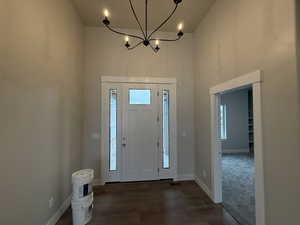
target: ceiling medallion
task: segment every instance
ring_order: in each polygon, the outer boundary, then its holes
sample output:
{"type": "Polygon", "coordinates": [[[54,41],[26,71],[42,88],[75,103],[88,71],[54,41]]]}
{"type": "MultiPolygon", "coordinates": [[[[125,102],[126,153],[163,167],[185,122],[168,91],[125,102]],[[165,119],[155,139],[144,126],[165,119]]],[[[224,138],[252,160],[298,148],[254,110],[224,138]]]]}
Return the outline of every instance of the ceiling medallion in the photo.
{"type": "Polygon", "coordinates": [[[119,31],[118,31],[110,26],[110,22],[108,18],[109,16],[109,12],[106,8],[104,11],[104,17],[103,24],[111,31],[117,34],[122,35],[125,37],[125,47],[129,50],[131,50],[141,45],[142,44],[147,47],[150,46],[151,48],[154,52],[158,52],[160,48],[159,46],[160,42],[167,42],[180,40],[184,34],[182,30],[183,29],[183,25],[181,22],[178,26],[178,29],[177,38],[173,39],[153,38],[154,34],[160,30],[171,18],[177,9],[179,4],[183,1],[181,0],[173,0],[175,4],[175,7],[169,16],[155,29],[150,33],[148,29],[148,0],[145,0],[145,24],[144,29],[141,24],[135,11],[131,0],[129,0],[130,6],[133,14],[142,34],[142,36],[126,33],[119,31]],[[138,40],[138,41],[135,45],[131,46],[130,43],[129,37],[130,39],[130,37],[138,40]]]}

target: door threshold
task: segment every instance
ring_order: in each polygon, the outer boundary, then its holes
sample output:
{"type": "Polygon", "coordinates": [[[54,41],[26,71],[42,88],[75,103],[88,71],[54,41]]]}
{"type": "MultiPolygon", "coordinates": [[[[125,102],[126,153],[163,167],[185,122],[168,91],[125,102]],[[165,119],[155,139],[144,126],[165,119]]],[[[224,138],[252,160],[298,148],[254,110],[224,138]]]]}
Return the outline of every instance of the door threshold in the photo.
{"type": "Polygon", "coordinates": [[[113,184],[120,183],[124,184],[133,183],[145,183],[158,182],[163,181],[167,182],[168,181],[174,183],[178,183],[173,181],[175,180],[171,179],[159,179],[157,180],[148,180],[142,181],[144,180],[138,181],[121,181],[109,182],[105,182],[105,184],[113,184]]]}

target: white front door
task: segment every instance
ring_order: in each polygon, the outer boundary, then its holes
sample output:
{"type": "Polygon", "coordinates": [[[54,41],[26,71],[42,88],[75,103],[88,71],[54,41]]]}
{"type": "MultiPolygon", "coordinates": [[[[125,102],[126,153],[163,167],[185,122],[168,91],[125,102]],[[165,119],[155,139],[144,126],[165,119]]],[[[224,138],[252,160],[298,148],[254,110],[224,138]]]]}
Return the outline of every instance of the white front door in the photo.
{"type": "Polygon", "coordinates": [[[121,181],[155,180],[159,178],[158,164],[159,138],[160,137],[159,130],[159,121],[158,119],[159,113],[157,93],[158,93],[157,86],[152,84],[126,84],[123,89],[124,93],[123,127],[122,136],[122,160],[121,181]]]}
{"type": "Polygon", "coordinates": [[[175,178],[177,165],[176,148],[176,84],[157,84],[108,82],[102,84],[102,136],[102,153],[101,157],[102,173],[105,182],[115,182],[140,181],[164,179],[175,178]]]}

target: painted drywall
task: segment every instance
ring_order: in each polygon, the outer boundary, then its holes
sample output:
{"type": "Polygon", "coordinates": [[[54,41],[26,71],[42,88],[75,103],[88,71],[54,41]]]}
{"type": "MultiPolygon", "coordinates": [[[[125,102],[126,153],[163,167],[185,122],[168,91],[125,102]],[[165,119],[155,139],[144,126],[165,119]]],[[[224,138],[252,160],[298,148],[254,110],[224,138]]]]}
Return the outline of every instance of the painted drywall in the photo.
{"type": "Polygon", "coordinates": [[[0,198],[2,203],[0,207],[0,224],[23,225],[44,225],[71,193],[71,173],[80,168],[82,120],[82,101],[83,87],[82,83],[83,61],[83,27],[81,21],[69,0],[30,0],[26,1],[12,0],[0,0],[0,24],[1,28],[0,51],[0,141],[1,156],[0,171],[1,182],[0,189],[0,198]],[[48,201],[52,195],[54,199],[54,206],[49,210],[48,201]]]}
{"type": "Polygon", "coordinates": [[[221,104],[226,105],[227,113],[226,119],[227,129],[227,139],[222,141],[222,148],[223,152],[232,152],[232,153],[241,151],[245,151],[249,150],[249,138],[248,117],[249,119],[248,110],[248,88],[243,90],[239,90],[234,92],[226,93],[221,96],[221,104]]]}
{"type": "MultiPolygon", "coordinates": [[[[297,47],[297,60],[298,82],[299,88],[300,86],[300,1],[296,1],[295,14],[296,12],[296,29],[297,47]]],[[[299,119],[300,117],[300,90],[298,91],[299,97],[299,119]]],[[[300,126],[300,119],[299,121],[299,128],[300,126]]],[[[299,140],[300,138],[300,132],[299,134],[299,140]]]]}
{"type": "Polygon", "coordinates": [[[195,32],[195,54],[196,60],[195,67],[195,85],[196,95],[195,100],[196,114],[196,151],[195,155],[196,165],[196,173],[211,189],[211,175],[210,168],[211,164],[210,137],[210,107],[209,88],[239,76],[259,69],[263,71],[262,96],[263,129],[264,147],[263,151],[264,161],[265,192],[266,204],[266,219],[267,225],[299,225],[300,156],[299,145],[299,86],[297,78],[296,57],[295,0],[255,0],[251,1],[219,0],[212,7],[195,32]],[[207,171],[208,177],[203,176],[203,171],[207,171]]]}
{"type": "MultiPolygon", "coordinates": [[[[193,84],[194,80],[192,51],[193,49],[192,34],[186,34],[183,40],[173,43],[162,43],[160,52],[156,54],[149,48],[142,46],[130,52],[124,48],[124,37],[116,35],[103,28],[91,28],[85,28],[85,97],[83,157],[83,167],[96,169],[96,178],[100,179],[100,139],[92,138],[100,134],[101,121],[100,120],[100,98],[101,100],[100,79],[101,76],[127,76],[148,77],[152,76],[163,77],[173,77],[177,78],[177,118],[178,140],[177,144],[178,152],[178,175],[183,176],[192,175],[194,171],[193,159],[194,147],[194,95],[193,84]]],[[[163,33],[161,37],[173,37],[177,34],[163,33]]]]}

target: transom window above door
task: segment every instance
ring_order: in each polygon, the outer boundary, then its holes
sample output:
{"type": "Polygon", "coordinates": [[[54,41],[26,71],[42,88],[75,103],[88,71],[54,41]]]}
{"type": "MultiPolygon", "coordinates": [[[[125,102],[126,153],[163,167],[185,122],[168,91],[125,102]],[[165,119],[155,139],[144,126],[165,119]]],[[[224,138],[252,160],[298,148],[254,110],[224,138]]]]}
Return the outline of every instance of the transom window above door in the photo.
{"type": "Polygon", "coordinates": [[[130,89],[129,92],[129,104],[134,105],[150,105],[151,103],[151,89],[130,89]]]}

